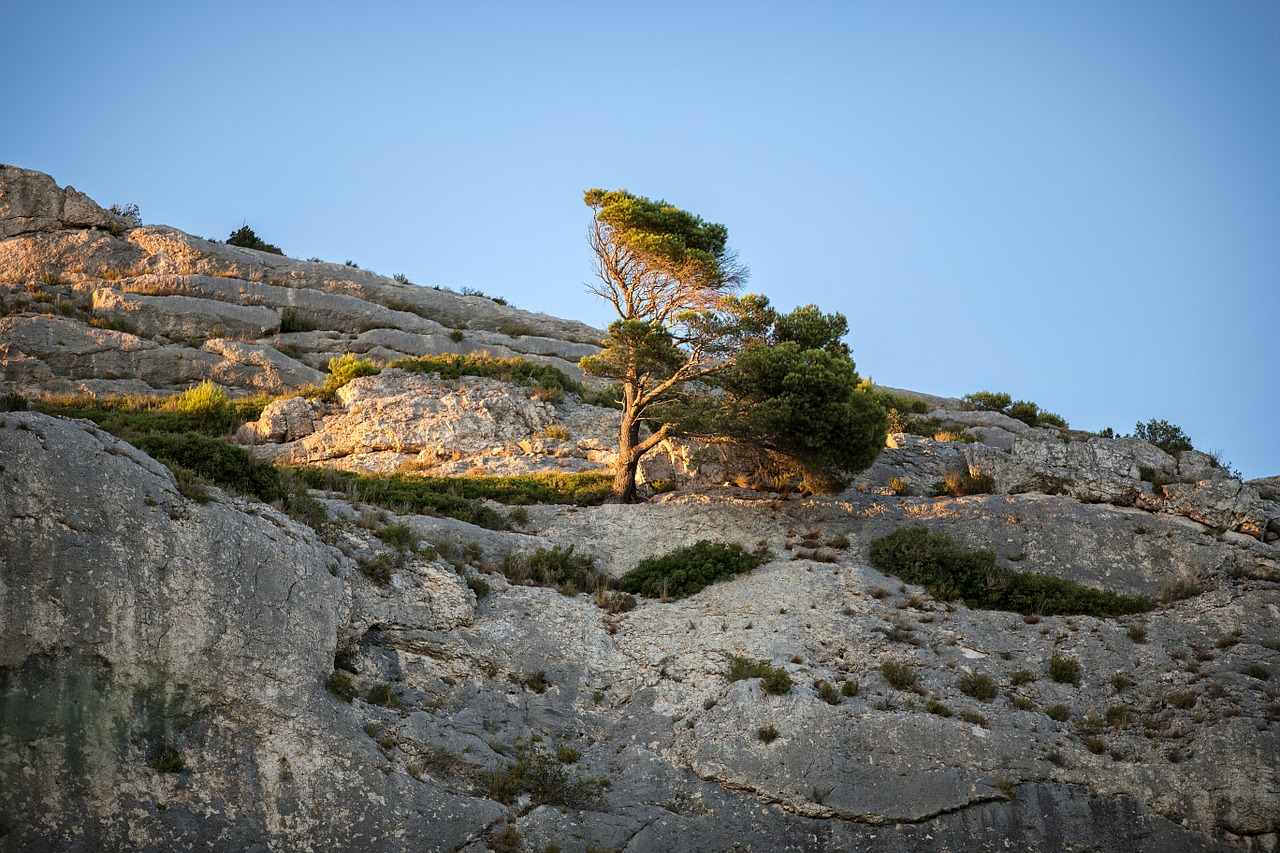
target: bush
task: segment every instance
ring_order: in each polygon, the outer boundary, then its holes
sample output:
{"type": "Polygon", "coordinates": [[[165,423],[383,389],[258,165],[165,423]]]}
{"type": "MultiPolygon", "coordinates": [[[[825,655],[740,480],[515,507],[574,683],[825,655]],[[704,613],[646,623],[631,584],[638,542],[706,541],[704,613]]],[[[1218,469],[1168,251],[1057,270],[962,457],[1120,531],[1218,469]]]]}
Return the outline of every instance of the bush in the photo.
{"type": "Polygon", "coordinates": [[[187,414],[200,421],[214,421],[221,422],[227,420],[228,400],[226,390],[207,379],[185,391],[168,398],[164,407],[187,414]]]}
{"type": "Polygon", "coordinates": [[[880,667],[882,674],[889,685],[900,690],[909,690],[915,687],[917,678],[914,667],[905,661],[897,660],[887,660],[880,667]]]}
{"type": "Polygon", "coordinates": [[[391,583],[395,563],[385,551],[373,559],[361,558],[357,561],[362,573],[378,586],[385,587],[391,583]]]}
{"type": "Polygon", "coordinates": [[[839,704],[839,691],[830,683],[824,680],[820,680],[815,684],[819,697],[831,705],[839,704]]]}
{"type": "Polygon", "coordinates": [[[1014,572],[999,566],[994,553],[988,550],[970,551],[959,547],[948,537],[930,533],[926,528],[918,526],[900,529],[872,542],[868,560],[877,570],[926,587],[932,596],[941,600],[962,599],[969,607],[1010,611],[1025,614],[1114,616],[1150,610],[1150,602],[1142,596],[1123,596],[1110,591],[1093,589],[1064,579],[1027,572],[1014,572]]]}
{"type": "Polygon", "coordinates": [[[1178,456],[1181,452],[1194,449],[1190,439],[1181,428],[1165,420],[1150,419],[1147,423],[1136,423],[1134,435],[1138,438],[1153,444],[1171,455],[1178,456]]]}
{"type": "Polygon", "coordinates": [[[335,670],[330,675],[326,683],[327,689],[336,696],[345,702],[350,703],[358,694],[358,690],[353,680],[347,672],[335,670]]]}
{"type": "Polygon", "coordinates": [[[961,691],[974,698],[984,702],[992,702],[997,695],[998,691],[996,684],[993,679],[984,674],[976,673],[967,673],[959,679],[958,686],[961,691]]]}
{"type": "Polygon", "coordinates": [[[1244,672],[1245,675],[1251,678],[1262,681],[1266,681],[1270,679],[1270,674],[1268,670],[1260,664],[1254,663],[1247,667],[1244,672]]]}
{"type": "Polygon", "coordinates": [[[780,735],[778,730],[774,725],[770,725],[760,728],[757,733],[758,739],[765,744],[769,744],[776,740],[780,735]]]}
{"type": "Polygon", "coordinates": [[[1049,425],[1067,429],[1067,421],[1059,415],[1040,409],[1036,403],[1023,400],[1014,401],[1008,393],[980,391],[963,397],[964,402],[974,408],[1001,413],[1025,423],[1030,426],[1049,425]]]}
{"type": "Polygon", "coordinates": [[[326,390],[337,390],[356,378],[378,374],[382,370],[366,359],[362,359],[350,352],[338,357],[331,358],[327,366],[329,376],[326,382],[326,390]]]}
{"type": "Polygon", "coordinates": [[[10,392],[0,396],[0,412],[26,411],[28,407],[28,400],[21,394],[14,392],[10,392]]]}
{"type": "Polygon", "coordinates": [[[1055,704],[1045,710],[1046,715],[1058,722],[1066,722],[1070,716],[1070,707],[1064,704],[1055,704]]]}
{"type": "Polygon", "coordinates": [[[1011,395],[1001,392],[981,391],[965,395],[962,400],[977,409],[1005,413],[1013,403],[1011,395]]]}
{"type": "Polygon", "coordinates": [[[483,578],[473,575],[469,575],[466,579],[467,586],[476,596],[478,600],[485,598],[490,593],[491,589],[489,582],[483,578]]]}
{"type": "Polygon", "coordinates": [[[1071,657],[1054,652],[1051,656],[1049,662],[1049,675],[1054,682],[1074,684],[1078,683],[1081,669],[1079,661],[1071,657]]]}
{"type": "Polygon", "coordinates": [[[841,687],[841,695],[849,698],[856,697],[859,692],[859,683],[855,680],[845,680],[841,687]]]}
{"type": "Polygon", "coordinates": [[[226,241],[226,244],[247,248],[283,256],[283,252],[279,247],[261,240],[249,226],[243,225],[242,227],[232,232],[226,241]]]}
{"type": "MultiPolygon", "coordinates": [[[[544,394],[556,391],[580,393],[583,389],[581,385],[573,380],[564,372],[552,366],[539,364],[519,358],[497,358],[480,354],[453,355],[447,354],[400,360],[392,363],[391,367],[416,372],[437,374],[444,380],[457,379],[466,375],[483,377],[514,384],[524,385],[544,394]]],[[[461,331],[454,329],[458,333],[455,342],[462,339],[461,331]]]]}
{"type": "Polygon", "coordinates": [[[661,557],[646,558],[619,580],[619,587],[625,592],[653,597],[681,598],[695,593],[716,582],[751,570],[760,564],[759,559],[738,545],[701,540],[693,545],[680,548],[661,557]]]}
{"type": "Polygon", "coordinates": [[[366,696],[366,701],[371,704],[389,707],[399,707],[399,698],[390,684],[386,683],[380,683],[370,688],[366,696]]]}
{"type": "Polygon", "coordinates": [[[925,710],[929,713],[937,715],[946,718],[952,717],[953,713],[949,707],[935,698],[929,698],[925,704],[925,710]]]}
{"type": "Polygon", "coordinates": [[[934,496],[948,495],[959,497],[977,494],[989,494],[993,492],[995,487],[993,478],[987,474],[973,475],[967,472],[955,471],[947,473],[942,481],[937,482],[934,486],[934,496]]]}
{"type": "Polygon", "coordinates": [[[764,660],[753,661],[739,656],[732,656],[725,676],[729,682],[753,678],[760,678],[762,687],[768,695],[781,695],[789,692],[794,683],[784,668],[773,666],[764,660]]]}
{"type": "MultiPolygon", "coordinates": [[[[533,805],[560,805],[577,809],[603,809],[606,805],[605,790],[608,786],[608,779],[591,779],[572,772],[560,757],[560,750],[552,754],[536,743],[519,739],[515,746],[516,760],[489,780],[489,796],[501,802],[511,804],[522,794],[528,794],[533,805]]],[[[576,750],[563,755],[576,754],[576,750]]]]}

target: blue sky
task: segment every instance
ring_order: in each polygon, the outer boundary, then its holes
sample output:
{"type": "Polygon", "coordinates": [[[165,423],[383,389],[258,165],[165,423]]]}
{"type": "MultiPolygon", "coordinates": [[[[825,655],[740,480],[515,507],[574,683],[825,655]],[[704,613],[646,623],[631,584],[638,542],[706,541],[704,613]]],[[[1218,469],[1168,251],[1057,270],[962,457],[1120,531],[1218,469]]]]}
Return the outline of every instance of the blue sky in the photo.
{"type": "Polygon", "coordinates": [[[1201,449],[1218,449],[1249,477],[1280,474],[1276,373],[1280,360],[1280,6],[1272,2],[692,3],[37,3],[0,1],[6,39],[6,90],[0,110],[0,161],[42,170],[106,203],[135,202],[146,220],[221,239],[244,222],[294,257],[344,261],[425,284],[476,288],[524,307],[606,326],[606,308],[584,290],[590,271],[582,190],[598,185],[661,198],[728,226],[731,244],[754,272],[748,286],[784,308],[810,303],[848,315],[858,369],[883,384],[952,396],[987,388],[1036,402],[1081,428],[1126,430],[1154,416],[1180,424],[1201,449]]]}

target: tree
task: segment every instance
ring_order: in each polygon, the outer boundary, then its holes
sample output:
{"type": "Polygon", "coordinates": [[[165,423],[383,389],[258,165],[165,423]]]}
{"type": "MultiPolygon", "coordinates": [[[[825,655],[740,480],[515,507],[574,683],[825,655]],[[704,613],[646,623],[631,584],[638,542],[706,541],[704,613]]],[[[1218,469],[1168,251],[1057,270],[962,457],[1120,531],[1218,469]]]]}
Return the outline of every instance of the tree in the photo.
{"type": "Polygon", "coordinates": [[[623,404],[613,498],[623,502],[634,500],[636,473],[642,456],[671,434],[710,438],[750,448],[765,469],[777,476],[799,475],[810,487],[831,491],[850,472],[867,467],[884,444],[888,417],[871,394],[858,391],[859,379],[843,338],[848,323],[840,314],[824,314],[813,305],[779,316],[762,295],[734,296],[748,272],[726,248],[727,230],[667,204],[619,191],[593,190],[583,197],[594,213],[589,236],[599,282],[590,290],[611,303],[620,317],[610,325],[603,351],[580,362],[586,374],[617,380],[622,388],[623,404]],[[697,388],[715,393],[689,393],[693,380],[697,388]]]}
{"type": "Polygon", "coordinates": [[[279,255],[285,254],[280,248],[264,241],[247,225],[242,225],[242,227],[232,232],[226,241],[228,245],[233,245],[279,255]]]}
{"type": "Polygon", "coordinates": [[[592,189],[585,192],[584,201],[594,212],[588,236],[599,282],[589,290],[612,304],[619,317],[609,328],[602,353],[581,360],[585,373],[618,381],[623,394],[618,457],[613,488],[614,500],[626,502],[634,500],[636,474],[640,458],[669,435],[670,423],[655,424],[649,435],[641,439],[641,427],[651,409],[680,395],[686,383],[720,370],[740,324],[731,312],[716,313],[724,298],[744,283],[748,273],[726,246],[727,229],[664,202],[636,196],[624,190],[610,191],[592,189]]]}
{"type": "Polygon", "coordinates": [[[1135,436],[1156,446],[1168,453],[1175,456],[1184,451],[1193,450],[1192,442],[1185,432],[1178,426],[1162,419],[1151,419],[1145,424],[1140,422],[1135,425],[1135,436]]]}
{"type": "Polygon", "coordinates": [[[845,487],[850,474],[868,468],[883,447],[889,425],[888,416],[872,390],[861,382],[847,346],[842,341],[849,324],[841,314],[825,314],[811,304],[781,316],[772,313],[765,302],[761,307],[773,317],[767,334],[751,336],[712,381],[722,393],[701,396],[682,405],[686,411],[674,419],[676,434],[728,441],[754,456],[761,473],[779,481],[797,481],[810,491],[833,492],[845,487]]]}

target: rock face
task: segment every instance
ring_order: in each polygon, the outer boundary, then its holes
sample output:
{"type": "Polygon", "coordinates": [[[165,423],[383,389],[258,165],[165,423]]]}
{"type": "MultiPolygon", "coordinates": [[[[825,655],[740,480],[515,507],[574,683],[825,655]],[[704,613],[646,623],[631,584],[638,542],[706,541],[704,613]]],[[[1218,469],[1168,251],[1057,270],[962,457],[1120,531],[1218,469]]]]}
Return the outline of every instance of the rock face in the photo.
{"type": "MultiPolygon", "coordinates": [[[[24,411],[0,413],[0,850],[415,850],[931,851],[1280,851],[1280,479],[1241,483],[1199,452],[1170,456],[1144,442],[1040,428],[921,394],[945,429],[931,437],[899,433],[852,490],[831,498],[789,496],[729,486],[751,480],[716,448],[667,443],[643,468],[656,496],[639,506],[527,506],[513,530],[487,530],[453,519],[393,513],[319,492],[330,518],[313,530],[267,505],[212,488],[204,504],[162,464],[90,424],[24,411]],[[879,573],[867,561],[874,539],[913,524],[994,553],[999,564],[1159,601],[1149,613],[1116,619],[977,611],[879,573]],[[516,555],[569,546],[615,579],[646,558],[708,538],[772,552],[761,567],[679,601],[641,600],[633,611],[607,612],[590,595],[514,583],[516,555]],[[727,679],[733,659],[765,660],[791,677],[790,689],[771,695],[760,678],[727,679]],[[932,497],[936,482],[966,475],[991,493],[932,497]],[[1079,662],[1076,679],[1051,677],[1055,656],[1079,662]],[[886,662],[913,674],[914,685],[893,686],[886,662]]],[[[201,240],[164,227],[125,227],[42,174],[0,168],[0,392],[158,394],[209,378],[238,394],[279,394],[324,382],[327,359],[349,351],[377,360],[480,349],[571,369],[600,333],[473,297],[403,285],[351,267],[302,262],[201,240]]],[[[235,438],[262,459],[375,472],[410,470],[447,475],[607,470],[613,460],[618,413],[491,380],[384,369],[323,397],[277,396],[235,438]]]]}

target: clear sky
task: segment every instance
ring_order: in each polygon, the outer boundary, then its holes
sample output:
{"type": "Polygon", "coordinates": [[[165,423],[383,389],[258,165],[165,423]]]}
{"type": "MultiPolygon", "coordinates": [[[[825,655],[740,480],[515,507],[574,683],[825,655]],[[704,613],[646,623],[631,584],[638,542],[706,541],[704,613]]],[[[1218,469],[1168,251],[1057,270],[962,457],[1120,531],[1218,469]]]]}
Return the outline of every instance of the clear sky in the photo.
{"type": "Polygon", "coordinates": [[[606,326],[606,308],[584,290],[590,271],[582,190],[598,185],[661,198],[728,227],[731,244],[753,271],[749,286],[783,308],[809,303],[848,315],[858,369],[883,384],[949,396],[989,389],[1036,402],[1082,428],[1131,432],[1136,421],[1162,417],[1183,427],[1200,449],[1220,449],[1248,478],[1280,473],[1280,5],[1270,0],[1124,2],[606,3],[0,2],[6,81],[0,100],[0,161],[45,171],[105,204],[136,202],[145,221],[223,239],[243,222],[294,257],[344,261],[425,284],[475,288],[523,307],[606,326]]]}

